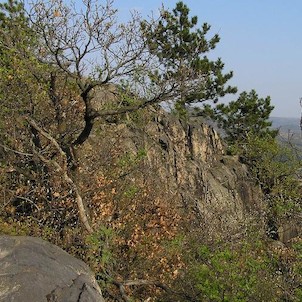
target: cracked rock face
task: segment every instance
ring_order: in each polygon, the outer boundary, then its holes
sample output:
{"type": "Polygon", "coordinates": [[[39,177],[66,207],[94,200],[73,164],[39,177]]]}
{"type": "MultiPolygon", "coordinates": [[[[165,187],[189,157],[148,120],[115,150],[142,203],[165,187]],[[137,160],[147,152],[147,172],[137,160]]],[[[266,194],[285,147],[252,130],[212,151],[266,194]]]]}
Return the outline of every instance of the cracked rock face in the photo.
{"type": "MultiPolygon", "coordinates": [[[[250,221],[256,221],[264,225],[261,213],[265,213],[266,205],[262,202],[261,191],[252,180],[246,167],[234,156],[229,156],[224,153],[224,145],[217,132],[201,118],[191,118],[187,120],[181,120],[177,117],[162,110],[154,113],[145,113],[144,123],[138,124],[132,123],[124,119],[118,125],[102,124],[97,125],[82,151],[81,158],[85,158],[85,164],[82,163],[83,179],[90,179],[90,175],[97,173],[111,178],[114,167],[121,167],[128,172],[118,179],[115,186],[119,191],[116,195],[123,196],[123,188],[135,187],[144,190],[145,186],[150,188],[149,194],[154,201],[159,200],[170,208],[175,207],[181,216],[190,215],[190,223],[197,227],[208,240],[225,239],[243,234],[250,221]],[[139,160],[130,162],[129,158],[139,159],[140,150],[146,154],[139,160]],[[107,173],[105,167],[110,167],[107,173]]],[[[141,205],[145,202],[142,198],[141,205]]],[[[124,210],[120,209],[119,215],[124,210]]]]}
{"type": "Polygon", "coordinates": [[[5,301],[24,302],[28,301],[33,302],[93,302],[97,301],[104,302],[100,289],[97,284],[92,273],[86,264],[68,254],[60,248],[39,238],[16,236],[0,236],[0,301],[5,301]]]}

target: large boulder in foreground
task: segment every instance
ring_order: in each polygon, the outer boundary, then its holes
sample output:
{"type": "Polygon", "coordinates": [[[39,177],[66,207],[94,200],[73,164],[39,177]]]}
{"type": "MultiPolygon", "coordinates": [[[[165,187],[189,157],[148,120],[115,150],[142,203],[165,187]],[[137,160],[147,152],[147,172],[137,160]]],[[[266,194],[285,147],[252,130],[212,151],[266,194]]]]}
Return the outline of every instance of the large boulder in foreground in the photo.
{"type": "Polygon", "coordinates": [[[97,301],[104,302],[100,289],[97,284],[91,271],[85,263],[73,257],[58,247],[50,243],[38,238],[21,236],[0,236],[0,301],[29,302],[88,302],[97,301]]]}

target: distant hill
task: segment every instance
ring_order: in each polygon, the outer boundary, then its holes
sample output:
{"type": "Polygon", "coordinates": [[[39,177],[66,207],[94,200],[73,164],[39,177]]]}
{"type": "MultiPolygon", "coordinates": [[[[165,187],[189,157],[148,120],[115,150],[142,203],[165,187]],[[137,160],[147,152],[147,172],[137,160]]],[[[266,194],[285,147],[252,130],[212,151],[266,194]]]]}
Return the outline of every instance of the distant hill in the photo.
{"type": "Polygon", "coordinates": [[[302,135],[300,127],[300,118],[293,118],[275,117],[271,117],[272,124],[272,128],[279,129],[279,140],[282,142],[290,142],[300,148],[302,148],[302,135]]]}
{"type": "Polygon", "coordinates": [[[281,128],[279,129],[283,132],[288,132],[289,130],[296,133],[296,132],[300,134],[300,119],[298,118],[292,118],[276,117],[272,117],[270,118],[273,124],[272,126],[275,128],[281,128]]]}

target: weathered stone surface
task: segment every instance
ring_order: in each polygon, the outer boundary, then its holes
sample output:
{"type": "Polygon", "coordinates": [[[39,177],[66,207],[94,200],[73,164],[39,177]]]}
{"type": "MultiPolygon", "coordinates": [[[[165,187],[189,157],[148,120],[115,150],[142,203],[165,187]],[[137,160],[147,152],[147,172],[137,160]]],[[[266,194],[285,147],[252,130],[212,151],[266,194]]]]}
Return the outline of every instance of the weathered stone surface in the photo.
{"type": "Polygon", "coordinates": [[[278,234],[279,240],[285,244],[289,243],[291,240],[299,236],[300,235],[299,232],[298,226],[296,225],[294,221],[292,221],[283,224],[279,226],[278,230],[278,234]]]}
{"type": "MultiPolygon", "coordinates": [[[[236,236],[244,231],[244,225],[248,225],[249,221],[264,218],[265,205],[262,201],[260,190],[251,179],[246,166],[241,163],[237,157],[225,155],[224,146],[217,132],[200,118],[185,121],[163,111],[156,111],[152,117],[148,116],[140,125],[130,124],[126,121],[120,121],[120,125],[98,125],[86,144],[82,156],[93,159],[93,161],[88,160],[81,168],[86,179],[98,169],[94,162],[106,163],[106,167],[116,167],[122,162],[123,158],[134,158],[143,150],[146,155],[142,160],[138,161],[120,178],[118,188],[124,186],[123,182],[128,182],[128,187],[134,186],[142,189],[149,184],[152,189],[153,200],[159,199],[170,207],[178,208],[181,216],[184,213],[192,213],[191,217],[194,222],[207,238],[236,236]],[[99,154],[93,150],[102,150],[99,154]]],[[[99,167],[100,172],[104,168],[99,167]]]]}
{"type": "Polygon", "coordinates": [[[91,271],[85,263],[71,256],[58,247],[39,238],[18,236],[0,236],[0,301],[29,302],[104,302],[101,292],[97,284],[91,271]]]}
{"type": "Polygon", "coordinates": [[[246,166],[240,163],[237,157],[225,155],[223,143],[216,131],[198,118],[185,122],[164,113],[156,118],[155,123],[150,123],[147,132],[154,140],[167,142],[165,147],[160,152],[158,146],[146,144],[145,148],[149,150],[148,155],[150,166],[164,167],[158,171],[162,184],[166,184],[166,187],[175,191],[183,204],[194,210],[203,229],[211,237],[223,237],[241,232],[243,225],[247,223],[256,211],[259,218],[264,210],[260,195],[260,191],[251,180],[246,166]],[[160,162],[154,164],[155,160],[160,162]]]}

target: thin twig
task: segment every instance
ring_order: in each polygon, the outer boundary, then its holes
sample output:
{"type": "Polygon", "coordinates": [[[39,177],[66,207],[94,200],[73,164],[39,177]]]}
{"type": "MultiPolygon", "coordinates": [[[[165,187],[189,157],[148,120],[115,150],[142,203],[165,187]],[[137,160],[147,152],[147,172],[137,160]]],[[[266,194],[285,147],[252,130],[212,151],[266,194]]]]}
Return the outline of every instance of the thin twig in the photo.
{"type": "Polygon", "coordinates": [[[15,150],[7,146],[0,143],[1,148],[2,147],[6,150],[8,150],[12,152],[23,156],[31,157],[35,156],[32,154],[23,152],[15,150]]]}
{"type": "Polygon", "coordinates": [[[39,207],[30,199],[25,197],[20,196],[16,196],[14,197],[28,202],[35,206],[38,211],[40,211],[39,207]]]}

